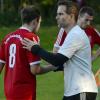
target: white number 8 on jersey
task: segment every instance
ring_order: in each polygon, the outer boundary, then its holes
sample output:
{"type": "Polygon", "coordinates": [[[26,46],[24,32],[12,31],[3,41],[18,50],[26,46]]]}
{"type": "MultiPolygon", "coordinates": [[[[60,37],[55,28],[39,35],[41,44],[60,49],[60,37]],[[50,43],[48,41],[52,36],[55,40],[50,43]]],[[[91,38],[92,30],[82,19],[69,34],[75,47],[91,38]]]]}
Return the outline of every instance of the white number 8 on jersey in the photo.
{"type": "Polygon", "coordinates": [[[14,67],[15,61],[16,48],[16,44],[11,44],[9,50],[9,67],[12,68],[14,67]]]}

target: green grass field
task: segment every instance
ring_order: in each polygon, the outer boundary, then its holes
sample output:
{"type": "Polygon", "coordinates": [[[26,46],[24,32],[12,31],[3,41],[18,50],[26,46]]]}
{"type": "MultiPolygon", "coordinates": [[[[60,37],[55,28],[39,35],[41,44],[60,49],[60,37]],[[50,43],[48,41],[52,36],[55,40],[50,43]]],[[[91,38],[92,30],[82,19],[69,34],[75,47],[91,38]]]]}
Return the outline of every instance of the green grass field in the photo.
{"type": "MultiPolygon", "coordinates": [[[[64,91],[63,88],[63,73],[61,72],[52,72],[42,75],[38,75],[37,78],[37,100],[62,100],[63,92],[64,91]]],[[[52,50],[54,41],[55,41],[58,29],[57,31],[57,27],[53,26],[51,27],[42,27],[40,30],[38,35],[40,36],[42,42],[41,43],[42,47],[48,50],[52,50]]],[[[0,42],[4,36],[9,32],[13,31],[18,27],[12,27],[6,28],[8,27],[4,27],[0,28],[0,42]]],[[[0,76],[0,100],[5,100],[3,88],[3,74],[4,70],[0,76]]],[[[93,67],[92,67],[94,74],[98,69],[99,67],[100,69],[100,56],[98,59],[93,62],[93,67]]],[[[99,96],[97,100],[100,100],[100,93],[99,96]]],[[[44,62],[42,62],[42,65],[44,65],[44,62]]]]}

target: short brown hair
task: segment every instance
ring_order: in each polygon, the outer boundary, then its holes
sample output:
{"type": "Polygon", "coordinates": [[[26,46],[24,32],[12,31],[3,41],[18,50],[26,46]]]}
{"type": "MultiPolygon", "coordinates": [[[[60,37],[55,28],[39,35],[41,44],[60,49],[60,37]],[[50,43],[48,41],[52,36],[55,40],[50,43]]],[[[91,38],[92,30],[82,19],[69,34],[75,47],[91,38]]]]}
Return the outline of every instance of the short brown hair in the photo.
{"type": "Polygon", "coordinates": [[[94,16],[94,12],[95,13],[93,9],[93,8],[86,6],[84,7],[82,7],[79,12],[79,15],[82,16],[86,13],[91,16],[94,16]]]}
{"type": "Polygon", "coordinates": [[[34,6],[28,6],[26,7],[21,10],[21,15],[22,23],[28,23],[32,21],[33,19],[38,18],[40,17],[40,13],[39,9],[34,6]]]}
{"type": "Polygon", "coordinates": [[[57,5],[59,6],[62,5],[66,6],[66,13],[70,14],[74,14],[75,15],[75,19],[77,22],[79,7],[78,9],[78,5],[74,2],[66,0],[59,0],[57,5]]]}

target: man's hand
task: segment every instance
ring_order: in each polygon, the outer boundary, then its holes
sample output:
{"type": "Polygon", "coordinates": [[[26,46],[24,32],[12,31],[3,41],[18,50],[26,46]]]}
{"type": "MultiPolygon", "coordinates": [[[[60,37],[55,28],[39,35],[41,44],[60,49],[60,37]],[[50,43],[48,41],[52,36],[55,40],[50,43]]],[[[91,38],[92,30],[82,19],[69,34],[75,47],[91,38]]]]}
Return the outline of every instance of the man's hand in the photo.
{"type": "Polygon", "coordinates": [[[29,39],[25,38],[22,40],[23,48],[24,48],[30,51],[31,51],[32,46],[36,45],[40,45],[39,44],[34,38],[33,40],[35,41],[33,41],[29,39]]]}

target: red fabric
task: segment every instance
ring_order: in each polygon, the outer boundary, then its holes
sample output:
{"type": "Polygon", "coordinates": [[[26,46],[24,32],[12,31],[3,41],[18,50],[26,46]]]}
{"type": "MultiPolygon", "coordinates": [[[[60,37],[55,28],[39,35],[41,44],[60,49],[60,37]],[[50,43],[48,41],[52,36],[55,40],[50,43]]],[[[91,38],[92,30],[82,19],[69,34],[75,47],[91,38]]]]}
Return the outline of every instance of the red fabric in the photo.
{"type": "Polygon", "coordinates": [[[64,30],[61,41],[60,42],[60,47],[62,45],[67,35],[67,34],[64,30]]]}
{"type": "MultiPolygon", "coordinates": [[[[92,49],[96,43],[97,44],[100,45],[100,33],[96,31],[96,29],[91,26],[90,26],[86,28],[85,31],[87,35],[89,38],[91,46],[92,49]]],[[[64,31],[62,36],[59,42],[59,46],[61,46],[62,45],[64,41],[66,36],[67,36],[67,33],[64,31]]],[[[60,32],[58,35],[59,37],[60,32]]],[[[58,38],[58,37],[57,36],[57,38],[58,38]]],[[[57,41],[57,40],[56,39],[56,41],[57,41]]]]}
{"type": "Polygon", "coordinates": [[[100,35],[97,34],[100,34],[100,33],[96,31],[96,29],[90,26],[86,28],[85,31],[87,35],[89,38],[91,46],[92,49],[96,43],[97,44],[100,45],[100,35]]]}
{"type": "Polygon", "coordinates": [[[38,36],[37,36],[33,33],[31,33],[26,30],[22,29],[19,29],[15,32],[11,33],[5,37],[1,46],[0,53],[0,60],[2,60],[6,62],[5,68],[4,85],[5,94],[7,98],[7,100],[36,100],[36,78],[35,76],[31,74],[30,70],[30,66],[29,63],[33,62],[40,61],[40,57],[36,56],[37,55],[32,55],[31,53],[26,50],[22,48],[21,40],[25,37],[30,39],[33,40],[33,36],[38,42],[38,36]],[[14,45],[14,46],[12,45],[13,43],[14,45]],[[15,58],[15,62],[14,60],[15,58]]]}

